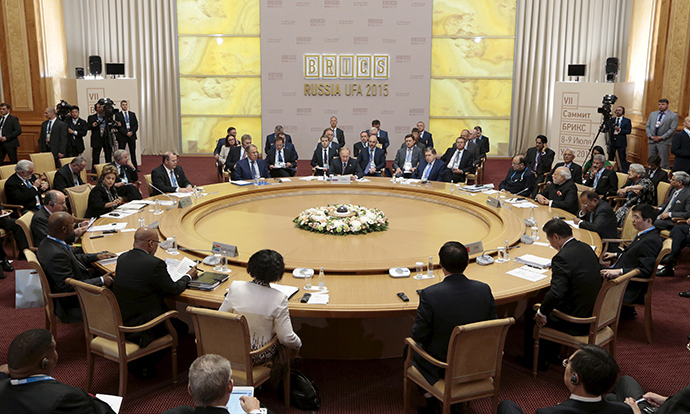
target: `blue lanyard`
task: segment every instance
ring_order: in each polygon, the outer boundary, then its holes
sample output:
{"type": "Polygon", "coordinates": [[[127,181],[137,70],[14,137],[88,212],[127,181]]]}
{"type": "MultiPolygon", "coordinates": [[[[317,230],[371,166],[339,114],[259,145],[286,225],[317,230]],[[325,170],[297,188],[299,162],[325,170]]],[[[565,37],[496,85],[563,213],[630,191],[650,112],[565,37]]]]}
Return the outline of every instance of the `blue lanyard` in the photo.
{"type": "Polygon", "coordinates": [[[13,379],[10,381],[11,385],[22,385],[37,382],[50,380],[54,380],[54,378],[50,376],[43,375],[41,376],[37,376],[21,379],[13,379]]]}
{"type": "Polygon", "coordinates": [[[517,172],[518,171],[514,171],[513,175],[511,177],[511,182],[518,182],[523,180],[524,178],[524,174],[526,170],[527,169],[523,169],[522,173],[519,180],[517,181],[512,180],[517,172]]]}
{"type": "Polygon", "coordinates": [[[65,246],[67,249],[71,251],[71,249],[65,242],[61,240],[56,238],[49,235],[46,237],[61,244],[65,246]]]}

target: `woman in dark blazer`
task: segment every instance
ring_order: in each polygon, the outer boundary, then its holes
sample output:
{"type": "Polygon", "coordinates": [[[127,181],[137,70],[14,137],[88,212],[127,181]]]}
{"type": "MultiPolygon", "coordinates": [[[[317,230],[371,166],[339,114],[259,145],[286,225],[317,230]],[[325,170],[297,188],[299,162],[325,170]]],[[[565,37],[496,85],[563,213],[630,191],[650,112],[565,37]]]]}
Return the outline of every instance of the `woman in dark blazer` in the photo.
{"type": "Polygon", "coordinates": [[[99,216],[107,213],[118,207],[122,202],[118,195],[114,185],[117,178],[117,168],[112,165],[106,165],[103,169],[97,185],[90,192],[87,209],[85,214],[87,218],[99,216]]]}

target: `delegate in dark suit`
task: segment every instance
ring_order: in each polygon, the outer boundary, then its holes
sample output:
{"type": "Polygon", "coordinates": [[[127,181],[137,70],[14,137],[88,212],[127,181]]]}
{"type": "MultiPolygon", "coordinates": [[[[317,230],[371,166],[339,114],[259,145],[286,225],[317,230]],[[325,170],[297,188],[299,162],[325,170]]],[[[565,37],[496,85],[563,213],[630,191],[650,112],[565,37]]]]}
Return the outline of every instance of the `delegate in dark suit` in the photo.
{"type": "MultiPolygon", "coordinates": [[[[412,338],[427,352],[433,357],[441,361],[446,361],[450,336],[455,326],[468,324],[497,318],[495,302],[490,288],[487,284],[469,279],[463,274],[452,274],[445,277],[442,282],[423,289],[420,293],[416,319],[412,331],[412,338]]],[[[415,354],[413,362],[428,382],[433,385],[444,376],[444,370],[427,362],[415,354]]]]}
{"type": "Polygon", "coordinates": [[[22,131],[18,118],[8,113],[3,119],[0,119],[0,137],[4,137],[5,141],[0,141],[0,163],[4,162],[5,156],[9,156],[10,164],[16,164],[18,160],[17,155],[17,149],[19,146],[19,142],[18,138],[22,131]]]}
{"type": "MultiPolygon", "coordinates": [[[[31,210],[37,210],[40,203],[40,197],[45,191],[42,190],[40,184],[38,188],[34,186],[28,187],[17,173],[15,173],[8,178],[5,184],[5,192],[8,204],[22,205],[24,209],[31,210]],[[39,201],[36,200],[38,196],[39,201]]],[[[33,184],[37,178],[35,175],[30,176],[28,181],[33,184]]]]}
{"type": "MultiPolygon", "coordinates": [[[[282,155],[281,155],[283,163],[289,163],[293,166],[289,167],[277,168],[270,169],[270,175],[273,177],[283,177],[294,176],[296,173],[296,166],[297,156],[293,150],[286,147],[282,151],[282,155]]],[[[266,164],[275,166],[277,160],[276,153],[276,148],[274,147],[266,153],[266,164]]]]}
{"type": "Polygon", "coordinates": [[[115,188],[119,196],[124,197],[129,201],[136,200],[141,200],[142,196],[135,184],[139,179],[138,174],[134,168],[127,164],[121,165],[115,161],[111,163],[118,171],[118,175],[115,182],[115,188]],[[127,183],[118,187],[117,184],[122,182],[127,183]]]}
{"type": "MultiPolygon", "coordinates": [[[[427,174],[426,180],[431,181],[442,181],[444,177],[445,171],[447,170],[446,166],[442,161],[438,160],[434,160],[427,174]]],[[[422,160],[413,174],[411,178],[416,179],[425,179],[425,172],[428,164],[426,159],[422,159],[422,160]]]]}
{"type": "MultiPolygon", "coordinates": [[[[622,172],[626,172],[628,168],[627,156],[626,152],[627,144],[627,135],[632,133],[632,125],[630,119],[622,116],[617,116],[609,119],[611,146],[609,150],[609,159],[613,161],[615,152],[617,152],[619,157],[622,172]]],[[[618,113],[618,107],[617,109],[617,115],[618,113]]]]}
{"type": "Polygon", "coordinates": [[[597,232],[602,239],[613,239],[617,238],[617,221],[615,215],[615,213],[610,205],[606,200],[600,199],[597,203],[594,211],[588,212],[582,217],[582,220],[579,224],[579,228],[597,232]]]}
{"type": "Polygon", "coordinates": [[[542,182],[545,174],[550,171],[555,157],[555,152],[549,148],[544,151],[542,151],[535,168],[535,162],[537,158],[537,147],[532,147],[527,150],[525,157],[529,169],[535,171],[538,183],[542,182]]]}
{"type": "Polygon", "coordinates": [[[12,385],[8,374],[0,373],[0,406],[3,413],[42,414],[48,413],[63,414],[73,413],[96,414],[115,414],[108,404],[90,395],[82,389],[64,384],[54,379],[39,381],[18,385],[12,385]]]}
{"type": "MultiPolygon", "coordinates": [[[[399,168],[404,172],[405,168],[404,167],[406,162],[408,149],[405,147],[397,150],[395,158],[392,167],[394,172],[399,168]]],[[[411,154],[410,159],[412,168],[417,168],[419,164],[424,158],[424,151],[415,145],[411,149],[411,154]]]]}
{"type": "MultiPolygon", "coordinates": [[[[254,180],[255,174],[250,163],[250,158],[246,158],[239,161],[235,166],[235,168],[232,174],[232,180],[254,180]]],[[[262,178],[270,178],[270,174],[268,166],[264,160],[258,158],[255,162],[258,169],[259,173],[262,178]]]]}
{"type": "Polygon", "coordinates": [[[82,180],[80,174],[74,174],[69,163],[59,168],[56,173],[54,179],[53,184],[53,188],[60,191],[65,192],[65,189],[76,186],[85,184],[82,180]]]}
{"type": "Polygon", "coordinates": [[[125,149],[128,144],[129,146],[129,151],[132,156],[131,158],[135,168],[137,167],[136,154],[136,145],[138,126],[139,128],[137,117],[135,113],[131,111],[124,112],[123,110],[115,114],[115,120],[121,124],[117,129],[117,135],[116,137],[119,149],[125,149]],[[127,135],[131,132],[131,136],[127,135]]]}
{"type": "MultiPolygon", "coordinates": [[[[86,265],[98,261],[97,254],[76,254],[67,246],[46,236],[39,246],[37,257],[48,279],[52,293],[62,293],[74,291],[73,287],[64,282],[68,278],[73,278],[97,286],[103,286],[103,279],[99,277],[94,277],[88,272],[86,265]]],[[[54,299],[55,313],[63,322],[68,323],[82,320],[80,305],[77,296],[54,299]]]]}
{"type": "Polygon", "coordinates": [[[487,153],[490,152],[490,144],[489,137],[481,135],[476,139],[475,139],[474,143],[479,147],[479,151],[482,157],[485,158],[487,153]]]}
{"type": "MultiPolygon", "coordinates": [[[[582,167],[574,162],[572,162],[566,167],[570,170],[572,179],[576,183],[582,183],[582,167]]],[[[551,171],[551,176],[553,176],[555,169],[561,167],[566,166],[564,162],[560,162],[555,165],[551,171]]]]}
{"type": "Polygon", "coordinates": [[[345,145],[345,141],[344,132],[341,128],[336,128],[334,131],[334,136],[338,143],[340,147],[344,147],[345,145]]]}
{"type": "Polygon", "coordinates": [[[358,179],[363,177],[363,172],[357,159],[349,158],[344,166],[340,157],[332,159],[328,170],[328,174],[339,175],[356,175],[358,179]]]}
{"type": "Polygon", "coordinates": [[[71,137],[70,141],[72,146],[72,151],[71,155],[79,155],[83,153],[85,149],[84,138],[88,131],[88,126],[87,121],[81,118],[74,119],[70,118],[67,123],[68,127],[68,135],[70,128],[73,132],[70,137],[71,137]]]}
{"type": "MultiPolygon", "coordinates": [[[[611,269],[622,269],[624,274],[638,268],[641,272],[637,277],[646,279],[650,277],[654,269],[657,257],[662,247],[662,240],[657,231],[653,228],[636,237],[633,241],[623,252],[618,254],[614,264],[611,267],[611,269]]],[[[647,291],[648,283],[642,282],[629,282],[624,297],[624,302],[629,303],[643,303],[644,295],[647,291]]]]}
{"type": "MultiPolygon", "coordinates": [[[[387,152],[387,149],[390,144],[390,142],[388,136],[388,132],[384,130],[379,129],[378,132],[377,137],[378,141],[381,145],[384,150],[384,152],[387,152]]],[[[365,132],[369,133],[369,129],[365,132]]]]}
{"type": "Polygon", "coordinates": [[[316,168],[315,174],[320,175],[324,171],[323,167],[326,166],[326,172],[332,163],[334,159],[339,154],[332,148],[327,148],[326,151],[327,158],[325,164],[323,156],[324,154],[324,149],[320,144],[315,150],[312,157],[311,162],[311,166],[316,168]]]}
{"type": "MultiPolygon", "coordinates": [[[[264,150],[264,154],[268,153],[269,150],[274,147],[275,143],[275,133],[266,136],[266,141],[264,150]]],[[[293,144],[293,140],[289,134],[285,134],[285,142],[287,147],[287,143],[293,144]]]]}
{"type": "MultiPolygon", "coordinates": [[[[474,172],[475,164],[474,165],[475,155],[473,149],[466,147],[462,150],[462,154],[457,154],[459,158],[458,169],[461,173],[455,174],[451,168],[447,168],[444,177],[444,181],[449,182],[461,182],[465,180],[466,174],[474,172]]],[[[455,146],[448,149],[440,159],[447,167],[452,162],[454,163],[456,158],[456,148],[455,146]]]]}
{"type": "Polygon", "coordinates": [[[690,136],[686,130],[682,130],[675,133],[672,138],[671,151],[675,156],[673,166],[673,171],[684,171],[690,173],[690,136]]]}
{"type": "Polygon", "coordinates": [[[655,227],[660,230],[669,230],[674,227],[675,224],[672,219],[677,218],[687,219],[690,218],[690,190],[686,187],[681,187],[672,190],[669,194],[666,202],[659,207],[661,213],[669,213],[669,218],[657,218],[654,222],[655,227]]]}
{"type": "MultiPolygon", "coordinates": [[[[627,404],[615,402],[611,402],[603,399],[595,402],[588,402],[572,399],[568,399],[555,406],[536,409],[535,414],[633,414],[632,410],[627,404]]],[[[508,404],[504,400],[499,407],[497,414],[524,414],[524,411],[514,403],[508,404]]]]}
{"type": "MultiPolygon", "coordinates": [[[[369,145],[365,142],[360,142],[362,141],[355,143],[353,147],[353,157],[358,158],[360,153],[362,149],[366,149],[369,145]]],[[[317,147],[317,151],[319,149],[318,145],[317,147]]]]}
{"type": "Polygon", "coordinates": [[[381,176],[380,172],[386,168],[386,160],[384,151],[380,148],[374,148],[374,169],[371,168],[370,163],[371,149],[367,148],[366,150],[362,151],[357,159],[360,168],[363,174],[370,175],[381,176]],[[367,173],[367,169],[369,170],[367,173]]]}
{"type": "Polygon", "coordinates": [[[578,203],[577,188],[571,178],[560,185],[553,183],[548,184],[540,194],[550,200],[551,200],[550,207],[560,208],[569,212],[572,214],[577,214],[578,208],[578,203]]]}
{"type": "MultiPolygon", "coordinates": [[[[163,165],[161,165],[152,170],[151,177],[153,185],[159,189],[167,193],[176,191],[176,187],[172,186],[170,178],[166,169],[163,165]]],[[[192,184],[190,182],[187,178],[181,166],[175,166],[174,172],[179,188],[184,188],[192,184]]],[[[158,190],[152,189],[152,196],[154,195],[161,194],[158,190]]]]}
{"type": "MultiPolygon", "coordinates": [[[[44,207],[37,211],[34,215],[32,219],[30,227],[34,241],[34,245],[39,246],[42,242],[48,235],[48,220],[51,213],[44,207]]],[[[76,236],[73,232],[73,234],[67,237],[65,241],[69,245],[73,244],[76,240],[76,236]]]]}
{"type": "Polygon", "coordinates": [[[226,159],[225,166],[225,170],[231,172],[235,169],[235,164],[245,157],[246,157],[246,152],[240,144],[236,146],[231,148],[226,159]]]}
{"type": "Polygon", "coordinates": [[[584,185],[594,188],[597,193],[605,197],[615,195],[618,189],[618,178],[616,173],[612,170],[606,169],[604,168],[601,172],[601,174],[597,181],[596,177],[599,174],[591,174],[589,179],[585,183],[584,185]]]}
{"type": "Polygon", "coordinates": [[[511,167],[503,181],[499,185],[499,190],[504,190],[516,195],[529,196],[534,193],[537,186],[534,174],[526,168],[519,170],[515,170],[514,167],[511,167]]]}
{"type": "Polygon", "coordinates": [[[418,142],[420,142],[427,148],[433,148],[434,145],[432,135],[430,132],[425,130],[421,132],[419,137],[418,142]]]}
{"type": "MultiPolygon", "coordinates": [[[[181,277],[177,282],[173,282],[168,272],[164,261],[140,248],[136,248],[124,253],[118,258],[115,276],[112,289],[117,299],[125,326],[135,326],[145,323],[170,310],[164,302],[164,298],[178,295],[186,289],[188,282],[192,279],[187,275],[181,277]]],[[[167,334],[167,330],[164,324],[160,324],[145,332],[126,334],[127,340],[144,347],[154,340],[167,334]]]]}
{"type": "Polygon", "coordinates": [[[96,186],[91,189],[88,199],[88,205],[85,214],[85,218],[97,217],[114,210],[117,206],[107,207],[105,205],[111,202],[119,197],[115,187],[113,184],[109,190],[105,185],[102,180],[96,186]]]}
{"type": "Polygon", "coordinates": [[[50,138],[48,142],[48,126],[51,121],[47,120],[42,123],[38,143],[40,152],[52,152],[53,157],[56,161],[56,165],[59,165],[57,159],[71,155],[71,148],[72,150],[71,140],[68,135],[66,124],[58,119],[54,119],[50,132],[50,138]]]}

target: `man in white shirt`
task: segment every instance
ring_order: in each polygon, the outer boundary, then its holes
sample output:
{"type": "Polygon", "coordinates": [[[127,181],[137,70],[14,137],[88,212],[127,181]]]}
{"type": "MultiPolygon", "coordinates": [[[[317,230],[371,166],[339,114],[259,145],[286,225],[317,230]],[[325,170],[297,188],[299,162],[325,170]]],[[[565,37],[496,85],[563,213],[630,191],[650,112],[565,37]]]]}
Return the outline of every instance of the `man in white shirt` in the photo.
{"type": "Polygon", "coordinates": [[[136,160],[136,148],[137,132],[139,128],[138,120],[136,114],[128,109],[128,101],[122,100],[120,105],[122,110],[114,115],[119,124],[117,131],[117,140],[119,149],[124,150],[128,144],[129,146],[129,150],[132,155],[132,163],[136,171],[139,171],[136,160]]]}
{"type": "Polygon", "coordinates": [[[394,174],[396,176],[403,176],[408,179],[414,173],[422,158],[422,151],[419,147],[415,145],[415,141],[412,134],[405,135],[405,147],[398,150],[393,164],[394,174]]]}

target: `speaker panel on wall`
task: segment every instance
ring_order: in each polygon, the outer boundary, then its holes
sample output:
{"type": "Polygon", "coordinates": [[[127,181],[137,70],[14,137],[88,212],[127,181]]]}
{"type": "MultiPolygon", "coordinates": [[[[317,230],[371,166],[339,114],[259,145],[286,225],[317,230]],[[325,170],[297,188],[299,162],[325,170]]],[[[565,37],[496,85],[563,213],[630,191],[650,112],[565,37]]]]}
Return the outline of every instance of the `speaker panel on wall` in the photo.
{"type": "Polygon", "coordinates": [[[103,74],[102,73],[102,61],[100,56],[96,55],[93,55],[89,56],[89,73],[94,76],[103,74]]]}

